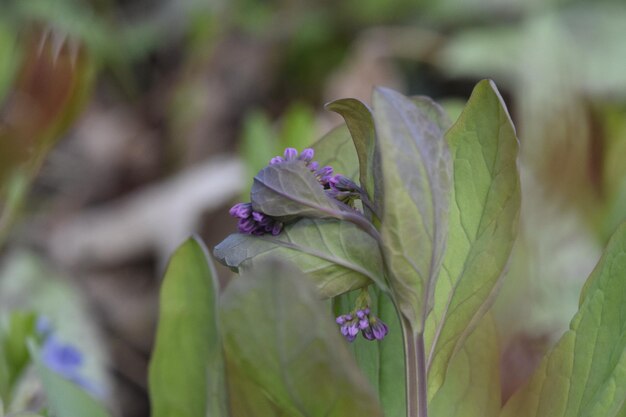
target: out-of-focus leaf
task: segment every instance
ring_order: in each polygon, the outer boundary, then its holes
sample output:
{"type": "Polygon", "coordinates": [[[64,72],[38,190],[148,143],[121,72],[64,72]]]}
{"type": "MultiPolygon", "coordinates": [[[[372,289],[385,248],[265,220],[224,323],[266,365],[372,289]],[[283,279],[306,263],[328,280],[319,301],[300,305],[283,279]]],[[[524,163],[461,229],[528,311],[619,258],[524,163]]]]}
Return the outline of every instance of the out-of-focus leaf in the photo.
{"type": "MultiPolygon", "coordinates": [[[[373,314],[387,324],[389,331],[383,341],[377,342],[369,341],[359,336],[351,345],[351,349],[359,366],[375,390],[386,417],[406,417],[406,387],[403,338],[399,316],[389,296],[378,289],[374,288],[370,292],[372,302],[370,308],[373,314]]],[[[340,295],[332,301],[335,315],[345,314],[354,308],[354,304],[358,291],[340,295]]]]}
{"type": "Polygon", "coordinates": [[[339,217],[339,209],[336,201],[327,195],[315,176],[303,161],[294,160],[267,166],[255,176],[251,192],[251,199],[254,210],[276,217],[285,218],[296,216],[309,217],[339,217]]]}
{"type": "Polygon", "coordinates": [[[414,332],[423,332],[426,316],[431,308],[435,282],[442,263],[445,246],[450,187],[450,157],[443,131],[424,111],[416,106],[410,99],[390,90],[379,88],[373,94],[374,115],[380,146],[384,184],[384,203],[381,235],[383,239],[387,266],[390,271],[389,281],[400,311],[411,322],[414,332]]]}
{"type": "Polygon", "coordinates": [[[382,258],[376,241],[369,235],[351,223],[336,220],[302,219],[295,223],[286,226],[279,236],[252,236],[244,234],[232,234],[217,246],[214,251],[215,257],[229,267],[251,269],[259,262],[274,257],[290,260],[313,281],[321,295],[325,297],[332,297],[356,288],[360,288],[374,281],[380,286],[385,287],[382,258]]]}
{"type": "MultiPolygon", "coordinates": [[[[67,277],[59,274],[53,266],[34,254],[26,251],[5,251],[0,269],[0,314],[6,314],[18,310],[26,310],[33,311],[48,318],[56,335],[61,340],[68,341],[80,351],[90,353],[83,356],[83,363],[80,370],[80,376],[89,382],[105,398],[110,391],[109,375],[106,370],[107,354],[90,312],[80,292],[69,282],[67,277]]],[[[27,398],[17,398],[15,391],[11,407],[23,400],[24,405],[28,403],[27,398]]],[[[22,390],[22,379],[18,390],[27,395],[30,389],[22,390]]]]}
{"type": "Polygon", "coordinates": [[[282,118],[282,126],[279,141],[282,148],[292,147],[300,150],[308,147],[314,141],[315,123],[315,114],[311,108],[301,103],[294,103],[286,111],[282,118]]]}
{"type": "Polygon", "coordinates": [[[11,27],[0,17],[0,103],[2,103],[14,77],[16,70],[20,63],[20,55],[15,34],[11,27]]]}
{"type": "Polygon", "coordinates": [[[160,298],[160,314],[155,346],[149,369],[149,380],[152,416],[157,417],[170,417],[227,416],[223,361],[217,325],[217,301],[218,291],[217,276],[213,269],[204,246],[198,238],[190,238],[173,255],[166,271],[160,298]]]}
{"type": "Polygon", "coordinates": [[[267,165],[271,158],[277,155],[277,145],[274,136],[274,132],[269,119],[266,114],[259,111],[254,111],[247,115],[244,124],[242,136],[242,144],[241,153],[245,163],[247,170],[251,177],[257,172],[267,165]]]}
{"type": "Polygon", "coordinates": [[[359,178],[361,187],[365,190],[379,216],[383,202],[383,189],[380,159],[373,117],[367,106],[360,101],[355,99],[340,99],[327,104],[326,108],[339,114],[344,118],[352,137],[359,161],[359,178]]]}
{"type": "Polygon", "coordinates": [[[592,416],[602,417],[623,416],[626,397],[626,328],[624,324],[626,284],[626,224],[622,224],[610,240],[601,259],[588,280],[586,290],[581,298],[580,309],[571,321],[570,328],[546,357],[527,385],[515,394],[507,403],[501,413],[501,417],[539,417],[592,416]]]}
{"type": "MultiPolygon", "coordinates": [[[[20,376],[30,361],[30,354],[28,348],[27,342],[29,338],[34,337],[36,315],[31,312],[25,312],[15,311],[9,315],[7,322],[7,327],[3,332],[1,351],[6,361],[6,369],[2,370],[8,374],[8,387],[10,388],[20,376]]],[[[0,392],[0,398],[7,400],[6,394],[9,392],[0,392]]]]}
{"type": "Polygon", "coordinates": [[[79,386],[67,380],[58,374],[52,371],[39,360],[39,353],[32,344],[29,349],[34,358],[37,371],[42,381],[43,388],[46,394],[49,408],[56,417],[111,417],[107,410],[86,392],[82,390],[79,386]]]}
{"type": "Polygon", "coordinates": [[[608,238],[618,225],[626,220],[626,165],[623,160],[623,155],[626,155],[626,106],[601,106],[596,113],[602,124],[604,133],[604,155],[602,174],[603,180],[602,187],[606,202],[606,208],[600,211],[598,218],[599,228],[602,232],[602,238],[608,238]]]}
{"type": "MultiPolygon", "coordinates": [[[[275,416],[382,417],[382,413],[371,388],[359,370],[335,324],[315,291],[298,271],[273,261],[262,268],[256,268],[253,274],[243,275],[231,283],[222,297],[220,319],[224,343],[224,350],[230,369],[235,368],[236,381],[229,373],[229,385],[245,384],[250,390],[254,384],[260,388],[255,394],[267,398],[275,407],[275,416]]],[[[239,402],[243,399],[231,398],[231,402],[239,402]]]]}
{"type": "Polygon", "coordinates": [[[485,80],[477,84],[460,118],[446,134],[453,161],[454,184],[451,201],[447,247],[442,269],[435,288],[434,306],[427,320],[425,335],[427,349],[428,395],[431,400],[444,382],[449,362],[491,304],[498,280],[502,276],[516,237],[520,205],[520,183],[517,167],[518,143],[514,127],[506,108],[494,84],[485,80]]]}
{"type": "Polygon", "coordinates": [[[0,195],[4,201],[0,201],[0,248],[7,235],[14,220],[18,213],[27,193],[30,183],[28,174],[20,170],[16,170],[13,176],[9,177],[5,183],[0,185],[0,195]]]}
{"type": "Polygon", "coordinates": [[[25,166],[32,172],[36,171],[46,154],[78,114],[90,92],[94,77],[95,65],[91,58],[84,49],[59,35],[32,33],[25,38],[25,55],[14,86],[14,99],[5,110],[5,123],[0,130],[0,183],[18,166],[25,166]]]}
{"type": "Polygon", "coordinates": [[[445,383],[429,403],[429,415],[436,417],[497,417],[500,411],[501,403],[499,366],[500,359],[496,327],[491,314],[486,314],[470,336],[465,341],[458,353],[451,361],[445,383]]]}
{"type": "Polygon", "coordinates": [[[319,162],[320,166],[332,166],[336,172],[355,180],[359,177],[359,160],[349,131],[346,125],[342,125],[332,130],[320,139],[312,146],[315,151],[315,160],[319,162]]]}

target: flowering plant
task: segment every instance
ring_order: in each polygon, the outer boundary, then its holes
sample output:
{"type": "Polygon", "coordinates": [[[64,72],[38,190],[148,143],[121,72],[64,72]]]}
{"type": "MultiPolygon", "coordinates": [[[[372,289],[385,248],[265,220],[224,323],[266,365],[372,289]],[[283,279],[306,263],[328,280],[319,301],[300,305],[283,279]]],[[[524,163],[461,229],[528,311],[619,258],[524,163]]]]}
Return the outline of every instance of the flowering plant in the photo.
{"type": "Polygon", "coordinates": [[[241,274],[220,294],[211,262],[200,240],[192,238],[180,247],[169,264],[161,294],[161,317],[149,376],[153,416],[274,416],[445,417],[623,415],[626,394],[626,329],[623,318],[626,266],[626,227],[619,228],[585,287],[570,330],[548,354],[531,380],[501,407],[497,333],[489,310],[516,238],[520,201],[520,184],[517,166],[518,143],[512,121],[493,82],[479,82],[458,120],[452,124],[441,107],[426,97],[409,98],[381,87],[373,92],[373,109],[354,99],[339,100],[327,105],[347,122],[301,153],[288,147],[283,156],[275,157],[254,178],[249,202],[235,204],[229,213],[238,220],[238,230],[214,248],[216,259],[241,274]]]}

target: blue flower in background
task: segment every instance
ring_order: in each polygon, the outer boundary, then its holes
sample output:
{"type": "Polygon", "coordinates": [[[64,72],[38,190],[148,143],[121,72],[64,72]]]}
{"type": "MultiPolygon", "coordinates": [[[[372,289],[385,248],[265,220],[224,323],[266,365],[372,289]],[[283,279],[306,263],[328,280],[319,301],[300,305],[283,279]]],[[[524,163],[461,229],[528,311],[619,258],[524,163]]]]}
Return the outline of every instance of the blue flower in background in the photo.
{"type": "Polygon", "coordinates": [[[49,336],[46,340],[41,351],[41,359],[45,365],[54,371],[71,380],[79,371],[83,363],[82,353],[72,345],[60,343],[54,336],[49,336]]]}
{"type": "Polygon", "coordinates": [[[82,375],[81,372],[83,365],[83,354],[78,348],[71,344],[62,343],[54,336],[52,327],[49,321],[44,317],[40,317],[37,322],[37,330],[41,336],[45,339],[42,347],[40,351],[40,359],[44,365],[54,372],[73,382],[97,397],[101,397],[101,392],[96,385],[82,375]]]}

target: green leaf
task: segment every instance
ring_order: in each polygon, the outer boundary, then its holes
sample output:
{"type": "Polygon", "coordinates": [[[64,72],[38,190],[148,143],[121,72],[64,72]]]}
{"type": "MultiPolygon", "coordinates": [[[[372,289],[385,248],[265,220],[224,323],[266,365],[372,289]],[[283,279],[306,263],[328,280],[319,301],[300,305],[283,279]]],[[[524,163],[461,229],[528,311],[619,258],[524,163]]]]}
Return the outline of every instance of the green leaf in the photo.
{"type": "Polygon", "coordinates": [[[291,261],[312,280],[322,297],[331,297],[376,282],[379,286],[385,287],[382,257],[376,241],[369,235],[351,223],[336,220],[302,219],[295,223],[286,226],[279,236],[254,236],[243,234],[232,234],[215,247],[214,254],[219,261],[232,268],[253,269],[255,265],[269,258],[279,258],[291,261]]]}
{"type": "Polygon", "coordinates": [[[332,102],[326,105],[326,109],[333,111],[341,115],[345,120],[347,126],[351,134],[358,157],[360,170],[359,175],[360,185],[366,192],[374,206],[375,210],[379,213],[383,202],[383,190],[382,177],[379,154],[373,117],[367,106],[360,101],[355,99],[341,99],[332,102]]]}
{"type": "Polygon", "coordinates": [[[36,314],[29,312],[15,311],[8,316],[6,329],[2,329],[2,336],[0,340],[0,353],[3,357],[1,360],[3,375],[0,384],[0,397],[8,402],[8,397],[14,385],[30,362],[30,354],[28,346],[28,339],[34,337],[35,330],[36,314]]]}
{"type": "Polygon", "coordinates": [[[437,126],[444,132],[450,128],[452,122],[448,113],[442,106],[429,97],[419,95],[421,96],[414,96],[410,97],[413,104],[425,113],[429,119],[436,123],[437,126]]]}
{"type": "Polygon", "coordinates": [[[328,133],[316,142],[312,147],[315,151],[315,160],[319,163],[321,167],[328,165],[333,167],[336,172],[353,179],[359,178],[359,162],[357,153],[349,131],[346,125],[341,125],[328,133]]]}
{"type": "MultiPolygon", "coordinates": [[[[406,387],[405,378],[404,347],[401,324],[396,310],[390,297],[379,289],[375,288],[370,290],[370,295],[372,302],[369,306],[373,314],[387,324],[389,332],[383,341],[377,342],[369,341],[359,336],[351,345],[351,349],[359,366],[377,393],[386,417],[406,417],[406,387]]],[[[335,315],[345,314],[354,308],[354,303],[359,291],[355,291],[340,296],[333,300],[333,306],[335,315]]]]}
{"type": "Polygon", "coordinates": [[[55,417],[110,417],[109,413],[103,406],[77,385],[51,370],[38,359],[40,355],[33,343],[29,347],[32,355],[35,359],[36,368],[41,380],[48,402],[49,409],[53,412],[55,417]]]}
{"type": "Polygon", "coordinates": [[[254,210],[279,218],[287,218],[295,216],[310,217],[337,217],[338,207],[336,201],[327,195],[315,176],[302,160],[294,160],[267,166],[255,176],[251,192],[251,199],[254,210]]]}
{"type": "MultiPolygon", "coordinates": [[[[229,365],[229,384],[237,386],[244,383],[250,390],[256,385],[255,396],[266,398],[265,405],[272,403],[276,411],[269,415],[336,417],[383,417],[371,388],[357,367],[347,348],[346,343],[316,292],[298,271],[277,262],[272,262],[254,270],[254,274],[245,274],[232,282],[222,296],[220,320],[224,343],[224,349],[229,365]]],[[[240,398],[231,398],[233,402],[239,402],[240,398]]],[[[249,402],[249,398],[244,398],[240,401],[249,402]]]]}
{"type": "Polygon", "coordinates": [[[451,361],[445,383],[429,403],[429,414],[433,417],[497,417],[500,411],[501,403],[499,364],[500,356],[498,346],[497,330],[492,316],[487,314],[467,339],[457,354],[451,361]]]}
{"type": "Polygon", "coordinates": [[[443,383],[450,360],[460,349],[466,338],[492,303],[499,279],[503,274],[516,237],[520,205],[520,185],[517,167],[518,143],[514,128],[505,106],[494,84],[486,80],[477,84],[463,113],[446,135],[452,156],[454,177],[449,219],[449,233],[446,252],[435,290],[434,306],[427,320],[425,335],[426,345],[429,349],[427,360],[429,399],[434,396],[443,383]]]}
{"type": "Polygon", "coordinates": [[[450,187],[450,156],[441,130],[435,121],[431,120],[426,112],[416,106],[410,99],[388,89],[377,88],[373,94],[374,116],[380,145],[384,187],[384,206],[381,232],[384,244],[386,264],[390,270],[390,285],[400,311],[412,325],[414,332],[422,332],[426,316],[431,307],[435,281],[441,267],[447,233],[447,221],[450,187]]]}
{"type": "Polygon", "coordinates": [[[527,385],[518,391],[508,402],[501,413],[501,417],[562,417],[577,416],[602,417],[623,416],[626,397],[626,327],[624,319],[626,315],[626,224],[622,224],[610,240],[602,257],[591,275],[578,312],[571,321],[570,328],[562,337],[554,348],[547,354],[527,385]]]}
{"type": "Polygon", "coordinates": [[[166,271],[160,298],[160,314],[154,352],[150,363],[149,376],[150,397],[153,417],[172,417],[227,416],[225,398],[224,367],[217,325],[217,298],[218,290],[217,277],[202,242],[197,238],[190,238],[173,255],[166,271]]]}

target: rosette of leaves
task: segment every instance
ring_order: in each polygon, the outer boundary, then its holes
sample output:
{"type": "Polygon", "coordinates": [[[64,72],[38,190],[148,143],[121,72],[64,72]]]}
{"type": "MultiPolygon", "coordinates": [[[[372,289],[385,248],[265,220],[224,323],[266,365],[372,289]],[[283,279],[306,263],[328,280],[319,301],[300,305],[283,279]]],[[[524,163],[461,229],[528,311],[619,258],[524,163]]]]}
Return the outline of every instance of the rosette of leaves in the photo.
{"type": "Polygon", "coordinates": [[[626,385],[623,377],[626,330],[622,316],[626,225],[617,232],[581,297],[581,309],[568,332],[548,356],[532,381],[501,409],[497,334],[489,309],[507,264],[516,235],[520,200],[517,135],[505,106],[492,81],[479,82],[458,120],[451,124],[442,108],[426,97],[405,97],[388,89],[375,89],[372,109],[353,99],[335,101],[327,106],[342,115],[347,122],[313,145],[319,165],[331,164],[354,181],[361,201],[350,205],[332,198],[307,165],[293,160],[269,165],[256,175],[249,208],[284,224],[279,233],[255,233],[257,228],[230,236],[214,249],[217,260],[242,273],[219,295],[210,261],[197,240],[188,241],[171,259],[161,295],[161,319],[151,369],[151,392],[154,416],[340,416],[437,417],[622,415],[626,385]],[[389,325],[386,338],[349,338],[351,345],[344,341],[319,298],[330,298],[340,326],[352,312],[375,315],[389,325]],[[368,299],[367,309],[353,308],[368,299]]]}
{"type": "Polygon", "coordinates": [[[361,210],[347,212],[326,196],[306,169],[297,172],[289,165],[270,165],[256,176],[251,195],[252,204],[264,212],[285,219],[286,225],[281,235],[271,237],[234,234],[215,248],[216,258],[230,267],[246,270],[269,258],[276,257],[292,261],[314,282],[321,296],[335,298],[335,305],[350,308],[349,290],[371,286],[372,307],[390,325],[390,339],[376,344],[356,343],[353,348],[362,368],[377,389],[379,398],[389,415],[424,415],[428,401],[433,401],[444,384],[451,361],[464,347],[469,335],[480,325],[483,333],[494,337],[492,324],[482,322],[505,266],[515,237],[519,204],[519,182],[516,163],[518,146],[514,128],[507,111],[493,83],[485,81],[478,84],[459,120],[453,125],[441,107],[426,97],[409,98],[381,87],[374,91],[372,110],[358,100],[346,99],[330,103],[327,107],[343,116],[346,123],[315,144],[316,158],[321,165],[341,161],[346,172],[353,175],[363,193],[361,210]]]}

